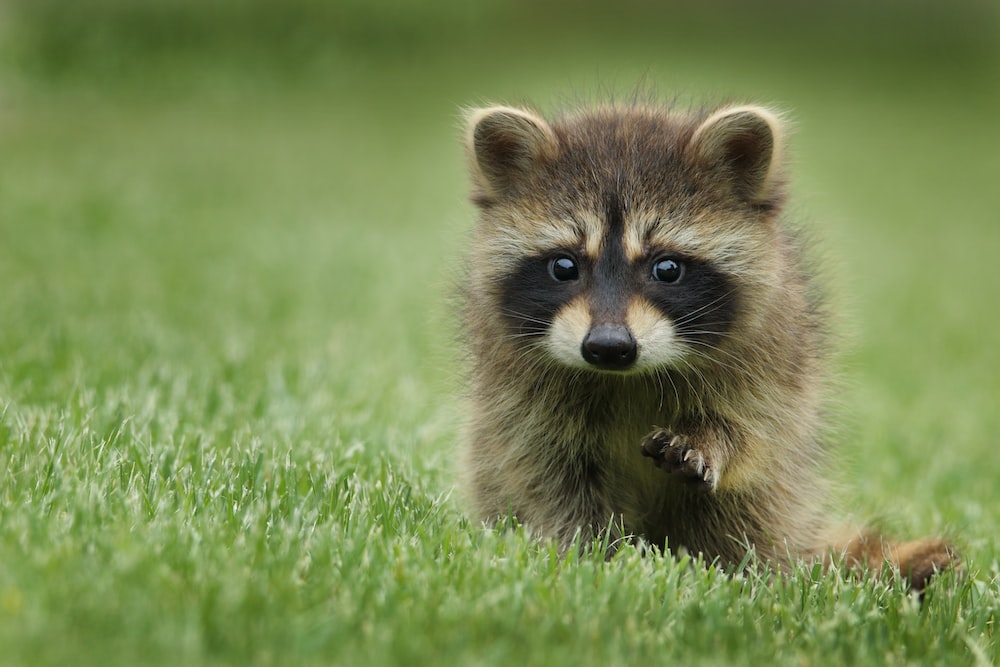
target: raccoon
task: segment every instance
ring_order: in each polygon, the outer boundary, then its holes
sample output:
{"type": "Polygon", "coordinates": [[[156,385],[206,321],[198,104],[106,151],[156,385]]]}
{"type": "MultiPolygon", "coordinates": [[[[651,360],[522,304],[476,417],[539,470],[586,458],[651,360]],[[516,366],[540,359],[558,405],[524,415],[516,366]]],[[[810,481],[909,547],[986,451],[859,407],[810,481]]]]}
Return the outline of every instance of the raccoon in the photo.
{"type": "Polygon", "coordinates": [[[799,240],[781,218],[786,186],[782,165],[785,137],[780,114],[758,105],[736,105],[698,111],[639,104],[609,104],[568,113],[550,121],[532,109],[498,106],[476,109],[467,114],[466,145],[478,218],[462,282],[462,321],[470,357],[468,373],[469,417],[464,434],[462,469],[473,515],[489,523],[511,514],[538,537],[569,545],[579,536],[606,538],[609,544],[633,535],[670,550],[680,547],[729,567],[744,561],[751,547],[760,560],[782,568],[799,559],[826,559],[838,552],[850,564],[890,562],[919,589],[935,571],[957,560],[953,549],[940,538],[893,545],[871,531],[836,537],[829,520],[828,468],[823,429],[827,317],[804,262],[799,240]]]}

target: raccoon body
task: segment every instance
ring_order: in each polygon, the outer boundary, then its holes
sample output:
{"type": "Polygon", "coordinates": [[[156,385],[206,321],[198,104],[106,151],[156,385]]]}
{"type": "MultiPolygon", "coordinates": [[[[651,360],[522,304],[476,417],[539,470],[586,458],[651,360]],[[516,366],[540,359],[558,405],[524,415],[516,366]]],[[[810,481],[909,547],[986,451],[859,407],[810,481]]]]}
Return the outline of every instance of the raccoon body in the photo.
{"type": "MultiPolygon", "coordinates": [[[[854,561],[896,556],[892,546],[868,535],[837,543],[830,532],[822,419],[825,378],[824,315],[794,236],[783,222],[782,127],[778,114],[757,106],[731,106],[697,113],[650,107],[608,105],[547,120],[532,110],[498,106],[470,113],[466,141],[479,216],[463,282],[463,323],[471,355],[469,374],[470,415],[464,439],[463,470],[474,514],[487,522],[512,514],[538,536],[568,543],[577,535],[638,536],[670,548],[682,547],[728,565],[742,561],[751,545],[761,559],[779,566],[839,547],[854,561]]],[[[941,541],[920,543],[929,572],[951,560],[951,550],[941,541]]]]}

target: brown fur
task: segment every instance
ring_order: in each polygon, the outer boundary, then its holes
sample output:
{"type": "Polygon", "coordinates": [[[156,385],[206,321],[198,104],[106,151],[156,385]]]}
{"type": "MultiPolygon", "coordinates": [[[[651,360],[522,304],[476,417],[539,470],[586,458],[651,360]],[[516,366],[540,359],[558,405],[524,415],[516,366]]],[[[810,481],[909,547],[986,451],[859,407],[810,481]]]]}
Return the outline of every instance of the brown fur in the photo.
{"type": "Polygon", "coordinates": [[[547,121],[534,111],[505,107],[488,107],[468,114],[467,143],[475,202],[481,210],[464,278],[464,326],[470,351],[469,414],[463,451],[463,469],[474,515],[489,522],[511,513],[537,535],[567,543],[579,532],[613,538],[632,534],[671,548],[682,547],[728,565],[741,562],[751,544],[760,558],[779,567],[841,551],[849,564],[891,561],[920,588],[934,571],[955,561],[954,552],[938,539],[892,546],[869,534],[837,542],[828,520],[828,480],[821,419],[826,372],[823,310],[801,258],[799,244],[780,219],[784,195],[781,120],[772,111],[748,106],[689,112],[650,107],[608,105],[547,121]],[[560,306],[552,316],[525,333],[513,330],[504,303],[507,280],[529,258],[564,249],[591,263],[609,249],[610,201],[621,206],[620,250],[629,262],[642,263],[653,248],[675,250],[703,262],[735,286],[734,317],[727,332],[709,345],[685,344],[675,323],[641,297],[623,294],[624,304],[599,307],[588,291],[560,306]],[[639,362],[626,373],[589,369],[576,352],[591,327],[606,322],[630,328],[638,340],[639,362]]]}

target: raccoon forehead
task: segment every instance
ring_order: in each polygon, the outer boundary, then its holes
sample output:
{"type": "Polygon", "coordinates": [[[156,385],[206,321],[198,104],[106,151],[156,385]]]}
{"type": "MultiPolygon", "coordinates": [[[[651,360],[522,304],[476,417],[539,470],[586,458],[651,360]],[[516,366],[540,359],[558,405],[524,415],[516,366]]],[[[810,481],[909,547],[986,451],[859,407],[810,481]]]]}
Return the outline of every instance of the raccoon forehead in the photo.
{"type": "Polygon", "coordinates": [[[627,258],[632,261],[645,257],[652,251],[674,251],[709,262],[721,270],[734,273],[743,272],[748,262],[759,262],[761,255],[769,253],[770,247],[767,227],[757,221],[748,221],[739,216],[730,217],[715,211],[696,211],[687,210],[670,212],[639,211],[626,219],[623,233],[622,246],[627,258]]]}
{"type": "Polygon", "coordinates": [[[604,234],[603,222],[595,212],[562,210],[556,211],[543,207],[521,207],[491,210],[490,219],[483,232],[488,243],[497,251],[504,251],[521,255],[541,255],[560,249],[571,250],[582,250],[595,257],[600,251],[600,244],[604,234]]]}

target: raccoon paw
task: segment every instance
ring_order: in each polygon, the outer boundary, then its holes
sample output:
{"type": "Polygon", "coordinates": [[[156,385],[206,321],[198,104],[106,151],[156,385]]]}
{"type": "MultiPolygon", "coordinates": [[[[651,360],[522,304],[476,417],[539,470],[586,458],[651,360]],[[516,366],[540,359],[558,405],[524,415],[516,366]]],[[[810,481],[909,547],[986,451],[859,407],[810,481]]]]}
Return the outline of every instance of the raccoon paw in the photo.
{"type": "Polygon", "coordinates": [[[666,472],[677,476],[687,483],[697,488],[708,491],[714,491],[718,484],[719,475],[711,461],[702,451],[689,445],[687,437],[659,428],[645,437],[641,445],[641,454],[652,459],[655,465],[666,472]]]}

